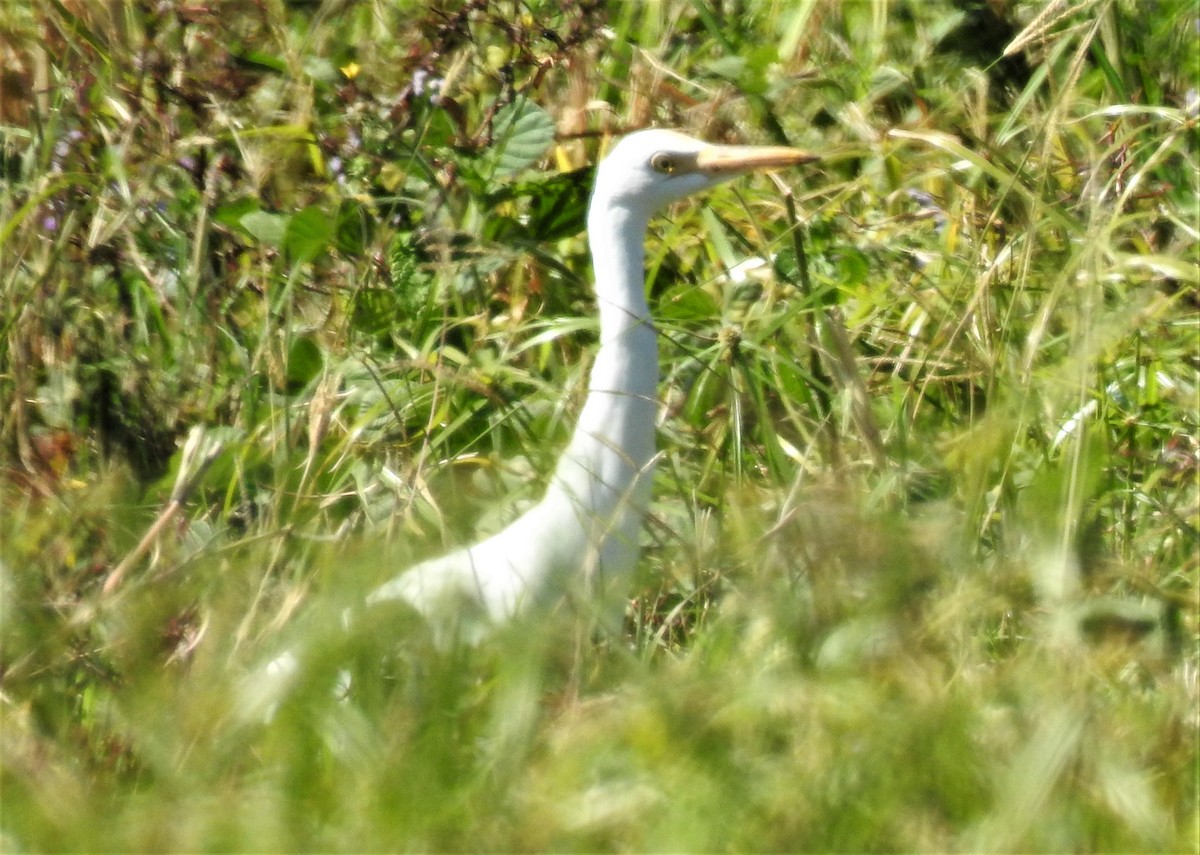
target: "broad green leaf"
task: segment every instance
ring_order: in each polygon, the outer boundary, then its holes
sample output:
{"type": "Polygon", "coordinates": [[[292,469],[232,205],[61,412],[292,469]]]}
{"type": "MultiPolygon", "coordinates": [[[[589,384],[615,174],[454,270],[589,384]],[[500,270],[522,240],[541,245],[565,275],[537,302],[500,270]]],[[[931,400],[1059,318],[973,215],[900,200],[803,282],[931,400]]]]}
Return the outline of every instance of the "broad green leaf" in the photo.
{"type": "Polygon", "coordinates": [[[277,248],[282,248],[287,231],[289,217],[286,215],[269,213],[261,210],[256,210],[240,217],[240,225],[253,237],[261,243],[277,248]]]}
{"type": "Polygon", "coordinates": [[[247,231],[251,231],[242,221],[247,215],[261,210],[258,201],[249,195],[221,205],[215,210],[212,216],[213,221],[232,229],[243,229],[247,231]]]}
{"type": "Polygon", "coordinates": [[[530,166],[542,157],[553,141],[555,130],[554,121],[546,111],[526,99],[520,99],[498,110],[493,120],[494,133],[493,158],[493,178],[501,178],[511,176],[530,166]]]}
{"type": "Polygon", "coordinates": [[[290,259],[295,263],[309,262],[321,255],[327,248],[335,235],[335,224],[325,211],[315,206],[310,206],[293,215],[287,225],[284,238],[284,247],[290,259]]]}
{"type": "Polygon", "coordinates": [[[713,318],[720,315],[720,308],[715,299],[706,292],[689,283],[681,283],[669,289],[658,299],[657,314],[665,320],[688,321],[713,318]]]}

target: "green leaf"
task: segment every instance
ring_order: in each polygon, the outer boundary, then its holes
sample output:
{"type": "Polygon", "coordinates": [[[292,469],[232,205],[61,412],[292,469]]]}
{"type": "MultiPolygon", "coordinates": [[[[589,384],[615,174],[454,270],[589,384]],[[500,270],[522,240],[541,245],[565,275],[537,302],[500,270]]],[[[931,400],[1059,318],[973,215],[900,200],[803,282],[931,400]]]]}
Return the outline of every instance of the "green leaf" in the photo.
{"type": "Polygon", "coordinates": [[[398,232],[389,244],[387,255],[390,275],[395,293],[399,303],[399,311],[408,319],[419,325],[434,310],[430,296],[432,281],[430,274],[422,266],[424,257],[412,233],[398,232]]]}
{"type": "Polygon", "coordinates": [[[867,279],[870,271],[869,261],[863,253],[853,248],[845,248],[836,253],[836,273],[840,285],[848,288],[860,285],[867,279]]]}
{"type": "Polygon", "coordinates": [[[304,335],[294,339],[289,350],[286,375],[289,391],[297,391],[308,385],[324,368],[324,359],[321,349],[312,336],[304,335]]]}
{"type": "Polygon", "coordinates": [[[259,50],[250,50],[240,54],[235,54],[235,60],[248,68],[280,74],[286,73],[288,69],[287,61],[282,57],[259,50]]]}
{"type": "Polygon", "coordinates": [[[510,217],[492,215],[486,220],[481,231],[481,238],[487,242],[506,244],[528,242],[531,237],[529,232],[521,222],[510,217]]]}
{"type": "Polygon", "coordinates": [[[705,69],[714,76],[723,78],[729,81],[735,81],[743,73],[747,66],[747,60],[743,57],[735,55],[719,57],[710,61],[705,64],[705,69]]]}
{"type": "Polygon", "coordinates": [[[530,166],[540,158],[554,141],[555,126],[553,120],[546,111],[526,99],[522,98],[499,109],[493,120],[495,139],[492,156],[494,178],[508,177],[530,166]]]}
{"type": "Polygon", "coordinates": [[[692,284],[680,283],[667,290],[659,299],[657,312],[664,320],[689,321],[713,318],[720,315],[720,307],[711,295],[692,284]]]}
{"type": "Polygon", "coordinates": [[[350,314],[350,324],[356,330],[372,336],[384,333],[393,327],[401,313],[400,299],[393,291],[382,289],[366,289],[357,291],[354,297],[350,314]]]}
{"type": "MultiPolygon", "coordinates": [[[[459,130],[449,112],[443,109],[429,108],[428,112],[424,114],[424,122],[421,128],[420,141],[422,150],[448,152],[452,147],[459,134],[459,130]]],[[[419,104],[417,109],[421,109],[419,104]]]]}
{"type": "Polygon", "coordinates": [[[798,365],[799,353],[796,359],[778,359],[773,364],[775,371],[775,379],[781,396],[797,403],[806,403],[812,399],[809,378],[803,374],[798,365]]]}
{"type": "Polygon", "coordinates": [[[239,223],[244,230],[261,243],[280,249],[283,245],[288,226],[288,215],[272,214],[258,209],[240,217],[239,223]]]}
{"type": "Polygon", "coordinates": [[[592,169],[586,169],[558,175],[539,184],[539,192],[533,195],[528,227],[532,239],[540,241],[554,241],[577,234],[585,227],[588,198],[588,190],[591,185],[592,169]]]}
{"type": "Polygon", "coordinates": [[[489,240],[504,242],[511,239],[530,241],[548,242],[575,235],[582,231],[585,225],[589,191],[594,170],[587,168],[554,175],[534,181],[526,181],[504,186],[486,196],[487,203],[492,209],[503,203],[525,203],[527,207],[526,216],[519,222],[510,218],[491,216],[484,229],[484,237],[489,240]]]}
{"type": "Polygon", "coordinates": [[[344,200],[339,207],[336,215],[334,243],[338,251],[344,255],[355,256],[362,254],[371,237],[375,223],[374,215],[363,205],[351,200],[344,200]]]}
{"type": "Polygon", "coordinates": [[[219,206],[213,213],[213,221],[231,229],[239,229],[250,231],[242,221],[247,215],[261,210],[258,202],[253,197],[247,196],[219,206]]]}
{"type": "Polygon", "coordinates": [[[323,254],[335,236],[335,223],[323,210],[315,206],[310,206],[293,215],[287,225],[284,237],[284,248],[291,260],[295,263],[309,262],[323,254]]]}
{"type": "Polygon", "coordinates": [[[712,411],[726,395],[728,390],[728,370],[726,364],[716,362],[702,366],[695,383],[690,390],[682,414],[687,422],[697,428],[704,428],[710,424],[712,411]]]}

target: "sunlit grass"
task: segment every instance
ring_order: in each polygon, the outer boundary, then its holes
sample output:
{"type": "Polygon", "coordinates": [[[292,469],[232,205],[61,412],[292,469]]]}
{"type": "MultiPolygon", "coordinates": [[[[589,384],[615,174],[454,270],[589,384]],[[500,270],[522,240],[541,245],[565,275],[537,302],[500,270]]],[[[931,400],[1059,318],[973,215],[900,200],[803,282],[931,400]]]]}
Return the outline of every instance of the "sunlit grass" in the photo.
{"type": "Polygon", "coordinates": [[[1195,10],[1184,4],[1017,5],[997,16],[953,3],[750,3],[736,18],[716,4],[450,4],[437,16],[423,4],[205,5],[171,11],[62,2],[0,12],[3,72],[35,94],[0,100],[0,380],[4,461],[0,484],[0,847],[33,850],[1039,850],[1192,850],[1197,829],[1198,266],[1195,10]],[[646,271],[663,354],[661,464],[623,637],[590,637],[579,605],[532,615],[473,647],[440,644],[404,609],[348,623],[364,592],[417,559],[498,529],[535,499],[581,404],[595,336],[582,216],[592,164],[615,132],[653,122],[717,139],[785,140],[826,155],[804,171],[732,184],[653,223],[646,271]],[[247,684],[284,647],[300,651],[300,677],[269,715],[246,713],[247,684]],[[491,122],[506,108],[524,130],[514,145],[491,122]]]}

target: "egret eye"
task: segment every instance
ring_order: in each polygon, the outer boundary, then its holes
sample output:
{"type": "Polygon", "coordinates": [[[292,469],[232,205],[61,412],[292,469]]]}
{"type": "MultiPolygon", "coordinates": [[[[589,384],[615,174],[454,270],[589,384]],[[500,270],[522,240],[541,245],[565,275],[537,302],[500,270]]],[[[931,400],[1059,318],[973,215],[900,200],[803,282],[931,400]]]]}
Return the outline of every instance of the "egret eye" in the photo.
{"type": "Polygon", "coordinates": [[[660,152],[652,156],[650,163],[651,167],[657,171],[664,174],[673,174],[677,168],[676,159],[669,154],[660,152]]]}

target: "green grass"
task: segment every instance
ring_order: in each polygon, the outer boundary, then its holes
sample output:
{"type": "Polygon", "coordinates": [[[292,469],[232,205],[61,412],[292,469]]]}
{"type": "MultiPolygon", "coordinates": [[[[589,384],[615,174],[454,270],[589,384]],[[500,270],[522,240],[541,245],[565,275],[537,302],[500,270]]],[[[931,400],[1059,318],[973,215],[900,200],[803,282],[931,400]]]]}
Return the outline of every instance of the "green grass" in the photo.
{"type": "Polygon", "coordinates": [[[13,850],[1195,851],[1197,823],[1200,236],[1200,42],[1192,3],[748,2],[397,2],[36,3],[0,9],[0,847],[13,850]],[[411,561],[497,529],[534,499],[580,408],[595,337],[583,221],[592,165],[614,135],[652,123],[720,141],[788,142],[825,156],[803,170],[740,182],[679,206],[651,227],[646,270],[663,351],[661,463],[624,637],[590,639],[567,607],[519,621],[473,649],[439,649],[409,614],[389,614],[348,632],[342,610],[411,561]],[[303,639],[303,677],[268,722],[241,713],[249,673],[303,639]],[[728,272],[752,258],[765,260],[742,282],[728,272]],[[348,698],[335,689],[342,670],[354,674],[348,698]]]}

